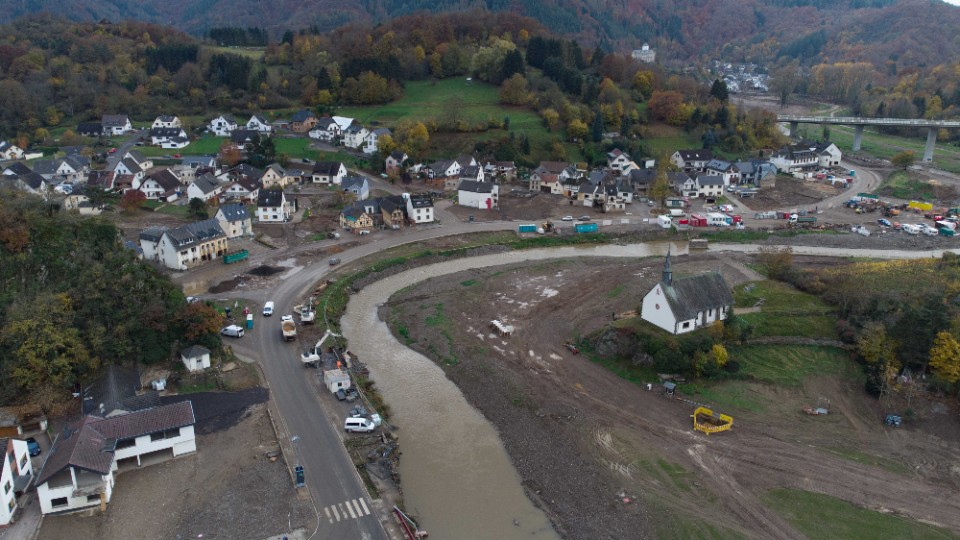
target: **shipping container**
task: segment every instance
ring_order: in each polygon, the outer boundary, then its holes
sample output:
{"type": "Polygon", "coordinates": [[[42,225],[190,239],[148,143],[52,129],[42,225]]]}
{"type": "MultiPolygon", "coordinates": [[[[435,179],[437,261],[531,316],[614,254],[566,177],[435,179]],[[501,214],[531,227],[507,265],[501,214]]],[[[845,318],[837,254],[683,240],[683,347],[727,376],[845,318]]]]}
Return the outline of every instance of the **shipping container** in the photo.
{"type": "Polygon", "coordinates": [[[598,232],[598,227],[597,223],[579,223],[575,225],[575,231],[578,233],[594,233],[598,232]]]}
{"type": "Polygon", "coordinates": [[[692,214],[689,219],[690,225],[694,227],[707,227],[707,220],[705,216],[698,214],[692,214]]]}
{"type": "Polygon", "coordinates": [[[230,264],[244,260],[248,257],[249,253],[246,249],[239,250],[224,254],[223,259],[224,264],[230,264]]]}
{"type": "Polygon", "coordinates": [[[537,224],[523,224],[518,226],[518,232],[523,233],[537,233],[537,224]]]}

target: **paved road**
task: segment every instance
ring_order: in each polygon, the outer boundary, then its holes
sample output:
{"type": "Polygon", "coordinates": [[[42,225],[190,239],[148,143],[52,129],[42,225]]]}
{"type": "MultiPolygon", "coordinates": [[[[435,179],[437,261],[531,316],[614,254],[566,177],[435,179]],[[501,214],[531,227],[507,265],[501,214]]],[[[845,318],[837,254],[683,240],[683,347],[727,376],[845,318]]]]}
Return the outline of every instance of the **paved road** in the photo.
{"type": "Polygon", "coordinates": [[[112,170],[123,156],[129,151],[135,147],[135,143],[139,140],[142,131],[138,130],[135,130],[122,137],[127,137],[122,144],[116,147],[118,149],[115,153],[107,155],[107,159],[106,170],[112,170]]]}

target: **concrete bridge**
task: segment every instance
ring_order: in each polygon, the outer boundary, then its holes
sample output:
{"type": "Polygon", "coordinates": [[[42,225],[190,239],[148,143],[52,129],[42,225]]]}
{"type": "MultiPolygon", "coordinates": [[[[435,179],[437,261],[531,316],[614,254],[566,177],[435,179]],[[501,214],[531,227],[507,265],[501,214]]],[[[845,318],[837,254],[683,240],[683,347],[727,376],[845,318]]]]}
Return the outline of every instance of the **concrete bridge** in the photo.
{"type": "Polygon", "coordinates": [[[855,127],[855,132],[853,146],[853,152],[861,149],[864,126],[899,126],[904,127],[927,128],[927,139],[923,157],[924,162],[932,162],[938,129],[960,129],[960,121],[887,118],[834,117],[800,116],[796,115],[777,115],[778,122],[790,123],[790,136],[796,138],[798,125],[802,123],[828,125],[843,125],[855,127]]]}

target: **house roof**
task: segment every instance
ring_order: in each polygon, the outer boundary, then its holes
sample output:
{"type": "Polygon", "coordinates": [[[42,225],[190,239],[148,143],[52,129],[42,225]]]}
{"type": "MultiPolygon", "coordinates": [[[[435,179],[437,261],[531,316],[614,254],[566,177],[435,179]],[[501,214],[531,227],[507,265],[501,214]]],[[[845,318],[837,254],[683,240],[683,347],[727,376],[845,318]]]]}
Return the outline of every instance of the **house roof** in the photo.
{"type": "Polygon", "coordinates": [[[381,209],[387,212],[392,213],[398,210],[405,211],[406,207],[403,197],[399,195],[381,197],[380,202],[381,209]]]}
{"type": "Polygon", "coordinates": [[[262,115],[258,114],[253,114],[250,121],[251,121],[255,120],[261,124],[268,124],[267,120],[262,115]]]}
{"type": "Polygon", "coordinates": [[[143,170],[142,166],[135,160],[131,157],[126,157],[120,161],[130,172],[134,174],[143,170]]]}
{"type": "Polygon", "coordinates": [[[219,116],[212,119],[211,123],[216,120],[221,118],[228,123],[233,124],[237,124],[237,122],[232,116],[227,114],[224,114],[219,116]]]}
{"type": "Polygon", "coordinates": [[[382,127],[381,128],[377,128],[372,130],[371,133],[377,136],[378,137],[385,135],[389,135],[393,132],[388,128],[382,127]]]}
{"type": "Polygon", "coordinates": [[[113,171],[93,170],[88,173],[87,180],[87,184],[90,186],[98,186],[106,189],[112,187],[115,173],[113,171]]]}
{"type": "Polygon", "coordinates": [[[215,166],[216,162],[216,158],[213,156],[185,156],[179,164],[193,168],[202,166],[209,167],[215,166]]]}
{"type": "Polygon", "coordinates": [[[476,160],[471,156],[463,154],[459,156],[454,160],[462,167],[467,167],[472,166],[476,164],[476,160]]]}
{"type": "Polygon", "coordinates": [[[78,124],[77,132],[80,134],[94,133],[98,134],[102,133],[103,129],[102,123],[98,122],[82,122],[78,124]]]}
{"type": "Polygon", "coordinates": [[[492,193],[493,189],[493,183],[468,180],[461,180],[458,190],[475,193],[492,193]]]}
{"type": "Polygon", "coordinates": [[[695,318],[703,310],[733,305],[733,298],[728,285],[719,273],[712,272],[693,276],[673,279],[671,283],[661,282],[663,292],[677,320],[687,320],[695,318]]]}
{"type": "Polygon", "coordinates": [[[726,171],[731,167],[731,163],[723,160],[716,159],[712,159],[706,164],[706,168],[719,171],[726,171]]]}
{"type": "Polygon", "coordinates": [[[317,123],[313,129],[328,130],[331,125],[335,125],[339,126],[335,120],[329,117],[324,117],[319,119],[317,123]]]}
{"type": "Polygon", "coordinates": [[[255,140],[261,135],[259,131],[256,130],[241,129],[235,130],[230,134],[231,141],[235,143],[242,143],[255,140]]]}
{"type": "Polygon", "coordinates": [[[410,203],[413,208],[428,208],[433,207],[433,201],[429,196],[421,194],[412,194],[409,198],[410,203]]]}
{"type": "Polygon", "coordinates": [[[396,151],[391,152],[389,156],[390,157],[394,160],[398,162],[402,162],[403,160],[407,159],[408,155],[403,152],[394,150],[396,151]]]}
{"type": "Polygon", "coordinates": [[[163,233],[165,229],[161,227],[149,227],[143,230],[139,235],[139,239],[144,240],[155,243],[159,242],[162,237],[163,233]]]}
{"type": "Polygon", "coordinates": [[[105,372],[93,383],[83,390],[83,414],[90,414],[96,412],[104,417],[119,408],[125,408],[123,401],[135,395],[140,386],[140,373],[136,370],[109,364],[105,372]]]}
{"type": "Polygon", "coordinates": [[[102,123],[104,127],[123,127],[130,121],[126,115],[102,115],[102,123]]]}
{"type": "Polygon", "coordinates": [[[697,184],[700,186],[720,186],[724,185],[724,182],[722,176],[710,175],[699,175],[696,179],[697,184]]]}
{"type": "Polygon", "coordinates": [[[217,190],[221,185],[217,179],[210,174],[204,174],[193,181],[193,186],[201,191],[205,195],[209,194],[217,190]]]}
{"type": "Polygon", "coordinates": [[[607,156],[608,160],[614,160],[622,156],[629,160],[630,158],[629,154],[627,154],[619,149],[613,149],[612,151],[608,152],[607,156]]]}
{"type": "Polygon", "coordinates": [[[479,166],[466,166],[461,169],[460,174],[460,178],[471,178],[475,179],[479,177],[482,170],[479,166]]]}
{"type": "Polygon", "coordinates": [[[116,441],[133,438],[151,433],[193,425],[196,421],[191,401],[184,401],[173,404],[154,407],[107,418],[89,415],[67,426],[56,438],[36,479],[36,485],[41,485],[69,466],[101,474],[108,474],[113,464],[116,441]]]}
{"type": "Polygon", "coordinates": [[[708,161],[714,158],[714,157],[711,151],[706,149],[694,149],[692,150],[678,150],[677,152],[683,161],[708,161]]]}
{"type": "Polygon", "coordinates": [[[429,167],[436,173],[444,173],[456,162],[453,160],[439,160],[429,165],[429,167]]]}
{"type": "Polygon", "coordinates": [[[189,347],[184,349],[180,353],[181,358],[197,358],[206,355],[210,354],[210,350],[200,345],[193,345],[189,347]]]}
{"type": "Polygon", "coordinates": [[[21,162],[15,162],[5,167],[4,172],[8,171],[14,175],[18,175],[27,174],[33,171],[25,164],[21,162]]]}
{"type": "Polygon", "coordinates": [[[212,218],[202,221],[188,224],[165,231],[165,235],[169,237],[176,248],[182,250],[204,242],[219,238],[226,237],[217,219],[212,218]]]}
{"type": "Polygon", "coordinates": [[[253,193],[262,187],[261,179],[257,178],[253,178],[246,176],[241,176],[233,183],[239,186],[249,193],[253,193]]]}
{"type": "Polygon", "coordinates": [[[20,175],[17,178],[22,182],[29,187],[34,190],[40,189],[44,184],[45,180],[42,175],[35,172],[31,172],[26,174],[20,175]]]}
{"type": "Polygon", "coordinates": [[[179,136],[183,133],[183,129],[178,127],[158,127],[156,128],[152,128],[149,133],[149,136],[155,138],[170,138],[174,137],[179,136]]]}
{"type": "Polygon", "coordinates": [[[327,175],[335,175],[339,173],[342,163],[338,161],[319,161],[314,163],[312,171],[314,174],[327,175]]]}
{"type": "Polygon", "coordinates": [[[303,109],[293,114],[291,118],[291,122],[304,122],[311,118],[315,118],[317,116],[310,111],[305,109],[303,109]]]}
{"type": "Polygon", "coordinates": [[[138,150],[130,150],[125,154],[124,158],[130,158],[136,161],[137,163],[141,164],[147,161],[143,154],[138,150]]]}
{"type": "Polygon", "coordinates": [[[220,206],[218,213],[222,215],[225,220],[230,222],[237,221],[242,221],[248,219],[250,217],[244,204],[236,203],[231,203],[229,204],[225,204],[220,206]]]}
{"type": "Polygon", "coordinates": [[[356,176],[349,176],[342,179],[341,186],[344,191],[361,191],[364,189],[368,189],[368,183],[366,177],[356,176]]]}
{"type": "Polygon", "coordinates": [[[366,214],[366,210],[365,205],[361,202],[357,202],[347,206],[341,212],[343,216],[351,220],[355,220],[361,217],[366,214]]]}
{"type": "Polygon", "coordinates": [[[353,133],[358,133],[367,129],[362,126],[363,125],[357,124],[352,124],[343,130],[344,134],[353,133]]]}
{"type": "Polygon", "coordinates": [[[264,171],[245,163],[232,167],[228,172],[230,176],[235,178],[240,176],[244,176],[258,180],[263,177],[264,171]]]}
{"type": "Polygon", "coordinates": [[[155,121],[158,120],[167,123],[172,122],[178,118],[174,115],[159,115],[155,121]]]}
{"type": "Polygon", "coordinates": [[[262,207],[278,207],[282,205],[284,196],[283,195],[283,191],[279,189],[261,189],[259,192],[257,206],[262,207]]]}
{"type": "Polygon", "coordinates": [[[165,193],[170,193],[175,191],[180,188],[181,184],[178,176],[168,169],[163,169],[150,174],[148,178],[154,180],[159,186],[165,190],[165,193]]]}
{"type": "Polygon", "coordinates": [[[569,164],[565,162],[542,161],[538,167],[535,172],[546,172],[556,174],[560,174],[567,168],[569,164]]]}
{"type": "Polygon", "coordinates": [[[58,166],[58,161],[54,160],[38,160],[33,163],[33,172],[42,175],[51,175],[55,174],[58,166]]]}

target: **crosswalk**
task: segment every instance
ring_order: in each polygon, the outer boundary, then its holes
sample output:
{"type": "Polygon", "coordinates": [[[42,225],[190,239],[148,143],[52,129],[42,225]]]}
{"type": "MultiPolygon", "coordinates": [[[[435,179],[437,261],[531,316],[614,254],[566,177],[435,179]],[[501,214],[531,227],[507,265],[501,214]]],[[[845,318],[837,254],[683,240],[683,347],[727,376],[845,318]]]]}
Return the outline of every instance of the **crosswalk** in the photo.
{"type": "Polygon", "coordinates": [[[324,507],[324,512],[330,524],[351,519],[357,519],[371,514],[364,499],[358,498],[335,504],[324,507]]]}

